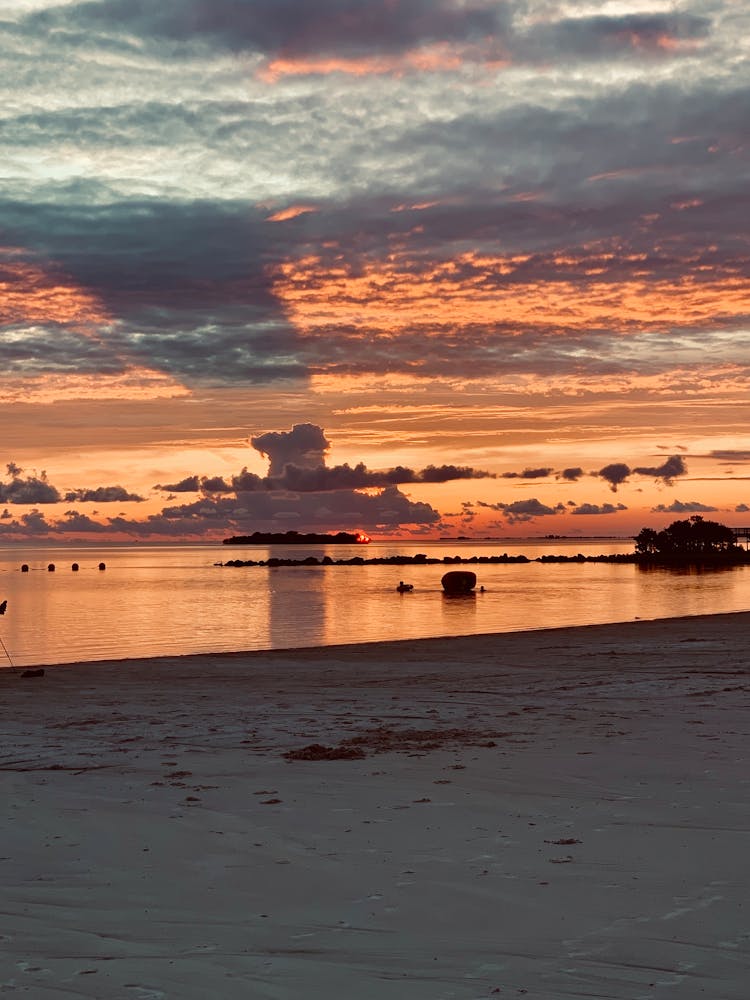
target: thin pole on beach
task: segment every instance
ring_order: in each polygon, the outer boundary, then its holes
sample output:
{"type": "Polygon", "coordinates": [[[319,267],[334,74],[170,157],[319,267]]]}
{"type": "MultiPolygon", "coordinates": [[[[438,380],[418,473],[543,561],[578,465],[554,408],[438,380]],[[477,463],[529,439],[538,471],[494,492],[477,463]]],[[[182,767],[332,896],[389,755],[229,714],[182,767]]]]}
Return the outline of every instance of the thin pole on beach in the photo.
{"type": "Polygon", "coordinates": [[[16,668],[1,636],[0,639],[0,646],[1,644],[6,657],[10,664],[11,668],[15,673],[16,668]]]}
{"type": "MultiPolygon", "coordinates": [[[[6,657],[11,665],[11,669],[15,672],[16,668],[4,642],[0,635],[0,646],[1,644],[6,657]]],[[[0,602],[0,615],[4,615],[7,607],[7,599],[0,602]]]]}

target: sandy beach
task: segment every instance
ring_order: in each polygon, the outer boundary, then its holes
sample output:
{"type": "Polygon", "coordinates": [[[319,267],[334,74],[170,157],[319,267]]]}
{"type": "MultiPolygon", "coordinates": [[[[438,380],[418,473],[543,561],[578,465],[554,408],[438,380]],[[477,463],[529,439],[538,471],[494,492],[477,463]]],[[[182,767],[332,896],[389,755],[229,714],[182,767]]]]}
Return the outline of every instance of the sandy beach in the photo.
{"type": "Polygon", "coordinates": [[[0,923],[0,994],[46,998],[93,997],[105,1000],[354,998],[358,1000],[471,1000],[488,997],[746,1000],[750,992],[750,766],[750,613],[554,630],[291,651],[215,655],[56,666],[38,678],[2,671],[2,899],[0,923]]]}

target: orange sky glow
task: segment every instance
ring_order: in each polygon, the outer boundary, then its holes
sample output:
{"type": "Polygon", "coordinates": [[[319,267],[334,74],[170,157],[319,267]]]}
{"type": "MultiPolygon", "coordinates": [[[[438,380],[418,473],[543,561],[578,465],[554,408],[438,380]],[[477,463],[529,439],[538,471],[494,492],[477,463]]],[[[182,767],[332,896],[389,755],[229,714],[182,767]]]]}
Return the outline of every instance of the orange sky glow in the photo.
{"type": "Polygon", "coordinates": [[[750,270],[747,85],[750,69],[741,3],[560,3],[480,0],[306,0],[132,4],[7,0],[0,18],[0,64],[8,93],[3,106],[3,187],[0,217],[0,370],[4,455],[0,468],[0,544],[85,538],[136,541],[216,540],[257,529],[364,530],[374,538],[552,534],[625,536],[696,513],[737,525],[750,519],[750,270]]]}
{"type": "Polygon", "coordinates": [[[420,328],[502,323],[504,328],[515,324],[578,329],[602,326],[622,332],[671,325],[710,324],[746,314],[750,308],[750,287],[745,277],[683,277],[679,282],[655,280],[644,268],[643,280],[609,281],[600,278],[617,259],[614,253],[581,261],[557,256],[552,262],[556,267],[573,266],[584,276],[573,282],[552,277],[542,281],[522,281],[505,286],[496,279],[516,274],[529,257],[492,257],[469,252],[454,260],[442,262],[423,273],[408,273],[398,258],[365,265],[354,275],[346,265],[327,267],[322,259],[312,256],[279,265],[275,291],[284,302],[302,331],[331,324],[366,331],[377,329],[392,333],[416,323],[420,328]]]}

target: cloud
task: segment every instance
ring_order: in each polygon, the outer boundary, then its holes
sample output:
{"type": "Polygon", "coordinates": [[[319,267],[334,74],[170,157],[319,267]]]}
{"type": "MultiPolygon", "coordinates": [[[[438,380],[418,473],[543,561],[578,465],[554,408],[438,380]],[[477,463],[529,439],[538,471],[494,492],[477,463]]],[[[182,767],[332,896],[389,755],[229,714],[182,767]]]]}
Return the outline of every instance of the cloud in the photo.
{"type": "Polygon", "coordinates": [[[631,474],[631,470],[629,466],[623,463],[613,463],[604,467],[591,475],[599,476],[609,483],[612,492],[616,492],[619,485],[626,481],[631,474]]]}
{"type": "Polygon", "coordinates": [[[709,457],[719,460],[735,464],[740,463],[750,462],[750,450],[743,450],[737,449],[735,450],[724,449],[720,450],[711,450],[709,457]]]}
{"type": "Polygon", "coordinates": [[[627,480],[631,474],[638,474],[651,477],[662,481],[667,485],[672,485],[674,478],[687,473],[687,466],[683,456],[676,455],[669,458],[659,466],[653,467],[640,466],[631,469],[626,463],[612,463],[591,474],[604,479],[609,483],[612,492],[616,492],[618,487],[627,480]]]}
{"type": "Polygon", "coordinates": [[[741,503],[735,506],[735,512],[745,513],[750,511],[750,506],[744,503],[741,503]]]}
{"type": "MultiPolygon", "coordinates": [[[[495,478],[495,474],[488,471],[475,469],[471,467],[448,464],[444,464],[439,466],[429,465],[420,471],[413,474],[414,479],[399,479],[394,481],[405,483],[412,482],[435,483],[442,483],[454,480],[495,478]]],[[[394,470],[390,470],[392,476],[394,470]]],[[[406,473],[410,472],[407,468],[406,473]]]]}
{"type": "Polygon", "coordinates": [[[0,524],[0,536],[17,537],[45,537],[54,531],[54,525],[47,522],[44,516],[36,509],[6,523],[0,524]]]}
{"type": "Polygon", "coordinates": [[[553,52],[563,59],[610,59],[614,57],[631,55],[661,57],[693,51],[696,44],[705,42],[710,34],[711,22],[709,18],[685,12],[676,12],[668,14],[643,12],[636,14],[580,16],[537,24],[523,36],[521,44],[529,58],[543,59],[553,52]]]}
{"type": "Polygon", "coordinates": [[[656,478],[663,481],[666,485],[671,486],[675,477],[687,474],[687,466],[683,457],[678,454],[667,459],[661,466],[655,467],[637,467],[632,470],[635,473],[656,478]]]}
{"type": "Polygon", "coordinates": [[[144,497],[129,492],[121,486],[116,486],[81,489],[66,492],[64,498],[66,502],[76,501],[81,502],[92,502],[103,503],[132,501],[137,502],[144,502],[144,497]]]}
{"type": "Polygon", "coordinates": [[[405,525],[436,525],[440,520],[440,515],[430,504],[413,501],[392,485],[374,496],[347,490],[329,493],[281,494],[264,492],[248,493],[235,498],[204,498],[193,503],[164,508],[162,512],[144,520],[113,518],[109,520],[111,527],[134,537],[188,537],[222,533],[226,535],[246,533],[250,524],[256,530],[287,530],[291,522],[302,527],[328,529],[362,528],[368,530],[395,530],[405,525]]]}
{"type": "Polygon", "coordinates": [[[100,534],[108,532],[107,526],[85,515],[73,510],[65,511],[64,518],[55,520],[50,526],[50,530],[56,532],[80,534],[100,534]]]}
{"type": "Polygon", "coordinates": [[[212,477],[201,477],[200,484],[200,489],[202,493],[210,495],[222,494],[226,494],[238,491],[234,481],[230,484],[226,482],[224,478],[220,476],[212,477]]]}
{"type": "Polygon", "coordinates": [[[46,473],[42,471],[39,475],[33,475],[23,478],[23,470],[11,462],[6,466],[12,478],[8,483],[0,483],[0,503],[21,504],[49,504],[58,502],[62,499],[59,491],[47,481],[46,473]]]}
{"type": "MultiPolygon", "coordinates": [[[[438,68],[459,69],[456,56],[483,61],[541,63],[636,57],[674,57],[685,51],[689,52],[706,39],[712,25],[708,18],[689,13],[581,16],[573,18],[537,18],[527,29],[513,25],[513,4],[457,3],[447,0],[320,0],[313,6],[306,0],[163,0],[156,4],[147,0],[104,0],[53,7],[29,14],[23,23],[28,31],[54,31],[71,45],[138,52],[133,36],[150,49],[172,58],[186,59],[203,49],[263,55],[311,66],[307,72],[357,71],[349,64],[371,58],[426,52],[414,67],[423,71],[438,68]],[[448,51],[456,55],[434,65],[426,56],[436,45],[438,53],[448,51]]],[[[263,78],[275,80],[273,73],[263,78]]]]}
{"type": "Polygon", "coordinates": [[[663,513],[685,513],[716,512],[718,508],[695,501],[687,502],[683,502],[676,500],[668,505],[660,504],[652,508],[652,512],[663,513]]]}
{"type": "Polygon", "coordinates": [[[530,521],[537,517],[555,515],[565,513],[565,505],[559,502],[554,508],[544,504],[536,498],[532,498],[511,503],[500,502],[492,504],[477,500],[476,506],[501,512],[509,524],[521,523],[530,521]]]}
{"type": "Polygon", "coordinates": [[[546,468],[527,468],[520,472],[507,472],[502,474],[500,478],[510,478],[531,479],[546,478],[554,471],[550,468],[544,467],[546,468]]]}
{"type": "Polygon", "coordinates": [[[565,480],[570,482],[574,482],[581,478],[584,474],[582,467],[570,467],[562,470],[556,474],[556,478],[565,480]]]}
{"type": "MultiPolygon", "coordinates": [[[[541,409],[564,394],[587,425],[593,399],[607,400],[619,436],[623,413],[643,415],[653,399],[653,427],[665,402],[696,401],[686,416],[711,399],[742,398],[750,372],[742,346],[748,322],[747,74],[726,69],[745,65],[736,4],[589,5],[458,0],[60,0],[16,0],[0,18],[0,68],[10,90],[3,109],[3,159],[0,369],[22,399],[30,384],[89,384],[118,379],[132,391],[150,377],[183,392],[204,384],[246,392],[265,384],[304,393],[308,379],[326,380],[333,391],[307,412],[290,403],[287,413],[322,413],[343,380],[356,375],[404,378],[419,393],[433,393],[433,375],[466,387],[467,418],[489,385],[522,392],[541,409]]],[[[283,441],[271,461],[279,489],[305,491],[321,465],[327,493],[357,481],[373,488],[449,480],[426,470],[328,466],[319,457],[283,453],[283,441]]],[[[271,484],[244,469],[233,477],[206,476],[174,490],[215,499],[267,491],[271,484]]],[[[682,473],[661,463],[662,451],[634,469],[663,483],[682,473]]],[[[581,477],[573,467],[552,474],[569,483],[581,477]]],[[[606,454],[583,464],[609,469],[606,454]]]]}
{"type": "Polygon", "coordinates": [[[384,470],[370,470],[362,463],[329,467],[324,463],[330,445],[323,428],[311,423],[299,423],[289,430],[265,432],[251,437],[251,445],[269,460],[268,475],[260,476],[245,469],[230,477],[194,475],[156,488],[176,493],[199,491],[202,498],[190,503],[164,507],[160,514],[141,520],[120,517],[109,520],[113,529],[137,537],[172,537],[246,533],[250,524],[260,530],[285,530],[283,525],[297,524],[323,529],[357,528],[392,531],[408,526],[422,528],[439,524],[441,515],[430,504],[413,500],[397,488],[400,484],[441,483],[459,479],[481,479],[492,475],[488,472],[450,463],[416,470],[400,466],[384,470]]]}
{"type": "Polygon", "coordinates": [[[401,466],[383,470],[369,470],[362,462],[353,467],[346,463],[330,467],[323,464],[303,467],[287,461],[279,474],[261,478],[243,469],[242,473],[231,481],[236,492],[267,490],[290,490],[304,492],[324,492],[343,489],[353,490],[384,487],[394,485],[426,483],[435,484],[456,480],[494,478],[494,474],[487,471],[449,464],[438,466],[430,465],[419,471],[401,466]]]}
{"type": "Polygon", "coordinates": [[[122,47],[133,33],[149,44],[160,38],[172,42],[171,55],[187,57],[192,53],[189,47],[201,44],[232,52],[252,52],[292,57],[342,54],[357,55],[367,52],[399,52],[435,41],[463,41],[496,33],[504,24],[504,7],[493,9],[482,3],[457,5],[449,0],[410,0],[407,4],[385,0],[319,0],[313,6],[306,0],[161,0],[157,5],[148,0],[103,0],[95,2],[74,3],[29,15],[26,22],[31,29],[56,27],[71,36],[76,32],[94,32],[93,45],[119,36],[122,47]]]}
{"type": "Polygon", "coordinates": [[[165,492],[175,493],[188,492],[198,492],[200,484],[200,478],[197,474],[185,478],[176,483],[166,485],[158,484],[154,486],[154,490],[159,490],[165,492]]]}
{"type": "Polygon", "coordinates": [[[63,372],[74,368],[80,374],[114,374],[147,369],[190,381],[258,383],[305,376],[309,366],[295,355],[296,331],[291,327],[273,290],[264,260],[268,247],[261,212],[246,203],[183,202],[137,197],[108,198],[104,205],[92,189],[69,201],[60,196],[54,201],[39,190],[33,210],[23,201],[0,199],[5,242],[23,250],[0,248],[0,267],[8,269],[8,287],[0,323],[14,329],[13,342],[0,342],[0,360],[8,371],[63,372]]]}
{"type": "Polygon", "coordinates": [[[285,466],[289,463],[304,469],[308,469],[324,466],[325,456],[330,446],[321,427],[310,423],[295,424],[289,431],[274,431],[252,437],[251,442],[252,446],[269,460],[269,477],[283,475],[285,466]]]}
{"type": "Polygon", "coordinates": [[[330,446],[322,427],[311,423],[295,424],[290,430],[268,432],[251,437],[251,445],[269,461],[268,474],[264,477],[251,472],[245,467],[229,481],[220,476],[189,476],[177,483],[155,486],[160,490],[174,493],[196,491],[208,496],[220,494],[288,491],[299,492],[328,492],[340,490],[358,490],[419,483],[437,484],[457,480],[495,478],[492,472],[454,464],[429,465],[420,470],[399,466],[381,470],[369,470],[362,461],[351,467],[347,462],[336,466],[326,466],[326,454],[330,446]]]}
{"type": "Polygon", "coordinates": [[[624,504],[620,503],[616,505],[605,503],[600,505],[589,503],[584,503],[570,509],[570,513],[574,515],[602,515],[613,514],[628,509],[624,504]]]}

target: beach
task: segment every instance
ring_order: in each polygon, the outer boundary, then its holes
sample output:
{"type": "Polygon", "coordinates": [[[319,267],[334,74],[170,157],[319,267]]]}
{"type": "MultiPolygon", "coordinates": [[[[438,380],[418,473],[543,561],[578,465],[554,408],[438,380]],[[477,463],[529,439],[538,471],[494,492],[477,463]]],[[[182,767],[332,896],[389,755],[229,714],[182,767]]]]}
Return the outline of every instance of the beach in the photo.
{"type": "Polygon", "coordinates": [[[750,979],[750,905],[747,900],[750,841],[750,613],[307,649],[158,658],[53,666],[36,678],[5,670],[0,675],[3,720],[0,957],[0,992],[39,998],[95,997],[109,1000],[355,998],[359,1000],[471,1000],[488,997],[747,1000],[750,979]]]}

